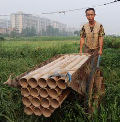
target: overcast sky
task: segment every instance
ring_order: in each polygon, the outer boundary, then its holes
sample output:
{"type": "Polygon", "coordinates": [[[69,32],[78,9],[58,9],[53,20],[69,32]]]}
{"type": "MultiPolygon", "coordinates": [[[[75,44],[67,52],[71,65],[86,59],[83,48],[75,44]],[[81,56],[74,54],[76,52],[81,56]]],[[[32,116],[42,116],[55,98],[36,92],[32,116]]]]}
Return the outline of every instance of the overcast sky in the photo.
{"type": "MultiPolygon", "coordinates": [[[[73,26],[78,28],[80,29],[83,24],[87,22],[87,20],[84,12],[85,10],[70,12],[69,12],[65,14],[56,14],[44,15],[40,13],[46,12],[50,12],[66,10],[73,9],[79,9],[85,7],[90,7],[93,5],[105,4],[103,3],[114,1],[114,0],[75,0],[1,0],[0,5],[0,14],[9,14],[14,13],[18,11],[22,11],[25,13],[30,13],[32,14],[39,15],[42,17],[46,17],[50,19],[59,21],[73,27],[73,26]]],[[[105,29],[106,34],[119,34],[120,36],[120,2],[119,2],[109,5],[95,8],[96,12],[96,21],[102,23],[105,29]]],[[[0,17],[0,18],[4,18],[2,17],[0,17]]]]}

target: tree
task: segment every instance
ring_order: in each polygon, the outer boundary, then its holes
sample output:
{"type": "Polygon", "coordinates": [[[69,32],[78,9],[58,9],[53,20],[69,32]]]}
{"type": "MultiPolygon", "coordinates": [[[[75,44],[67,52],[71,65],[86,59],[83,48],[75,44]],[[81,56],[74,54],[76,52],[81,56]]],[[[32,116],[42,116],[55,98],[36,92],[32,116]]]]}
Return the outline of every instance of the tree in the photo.
{"type": "Polygon", "coordinates": [[[12,32],[11,30],[10,37],[18,37],[19,35],[18,31],[17,33],[16,30],[13,30],[12,32]]]}
{"type": "Polygon", "coordinates": [[[0,35],[0,41],[4,41],[5,40],[3,36],[2,38],[0,35]]]}
{"type": "Polygon", "coordinates": [[[36,29],[34,27],[28,28],[28,27],[24,29],[23,28],[21,35],[24,36],[35,36],[36,34],[36,29]]]}
{"type": "Polygon", "coordinates": [[[80,31],[76,31],[78,30],[74,31],[74,35],[80,36],[78,35],[80,35],[80,31]]]}

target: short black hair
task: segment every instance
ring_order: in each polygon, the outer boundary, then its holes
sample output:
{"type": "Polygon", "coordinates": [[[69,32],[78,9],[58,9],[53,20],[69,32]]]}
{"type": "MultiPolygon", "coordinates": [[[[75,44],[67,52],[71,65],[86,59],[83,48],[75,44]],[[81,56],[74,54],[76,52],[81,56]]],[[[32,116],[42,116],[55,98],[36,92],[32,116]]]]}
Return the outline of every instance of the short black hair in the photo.
{"type": "Polygon", "coordinates": [[[92,10],[93,10],[95,14],[95,9],[93,8],[89,8],[87,9],[86,9],[85,13],[87,13],[87,11],[92,10]]]}

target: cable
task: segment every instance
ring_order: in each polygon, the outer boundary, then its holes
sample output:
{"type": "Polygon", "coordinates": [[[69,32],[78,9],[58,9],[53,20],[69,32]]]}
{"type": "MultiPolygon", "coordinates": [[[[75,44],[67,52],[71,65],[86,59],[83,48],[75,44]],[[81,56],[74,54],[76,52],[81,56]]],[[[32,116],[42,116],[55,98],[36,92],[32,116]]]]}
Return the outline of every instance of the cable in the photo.
{"type": "MultiPolygon", "coordinates": [[[[54,12],[42,13],[43,14],[52,14],[59,13],[57,14],[61,13],[65,14],[67,12],[80,11],[80,10],[89,8],[90,7],[86,7],[78,9],[74,9],[63,11],[58,11],[54,12]]],[[[120,0],[116,0],[106,3],[98,5],[94,5],[91,7],[96,7],[103,6],[115,3],[115,2],[119,2],[120,0]]]]}
{"type": "MultiPolygon", "coordinates": [[[[60,11],[52,12],[44,13],[40,13],[43,14],[58,14],[62,13],[65,14],[67,12],[71,12],[78,11],[89,8],[90,7],[83,7],[85,8],[76,9],[72,9],[68,10],[64,11],[66,10],[60,11]]],[[[107,5],[112,4],[116,2],[119,2],[120,0],[116,0],[106,3],[98,5],[94,5],[91,7],[98,7],[107,5]]],[[[9,15],[0,15],[1,16],[11,16],[9,15]]],[[[32,15],[30,14],[25,14],[28,15],[32,15]]],[[[17,15],[17,14],[16,13],[16,15],[17,15]]]]}

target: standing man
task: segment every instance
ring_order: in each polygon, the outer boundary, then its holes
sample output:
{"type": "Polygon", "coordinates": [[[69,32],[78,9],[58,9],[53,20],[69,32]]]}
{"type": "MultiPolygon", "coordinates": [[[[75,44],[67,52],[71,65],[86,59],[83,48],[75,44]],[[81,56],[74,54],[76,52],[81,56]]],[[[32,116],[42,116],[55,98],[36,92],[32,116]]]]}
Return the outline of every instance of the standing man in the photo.
{"type": "Polygon", "coordinates": [[[103,26],[94,19],[96,14],[95,15],[95,11],[94,8],[89,8],[85,10],[86,16],[88,20],[88,23],[87,23],[83,26],[81,31],[80,34],[81,38],[80,43],[80,53],[82,56],[82,51],[83,45],[85,45],[84,48],[84,53],[87,53],[94,54],[94,55],[91,61],[91,69],[90,74],[87,81],[86,86],[86,92],[87,94],[85,98],[86,98],[87,102],[86,106],[87,105],[88,105],[87,107],[89,112],[92,111],[92,107],[93,107],[91,102],[92,100],[92,90],[91,90],[94,83],[95,85],[96,90],[95,93],[97,94],[94,94],[95,99],[98,99],[99,87],[98,83],[97,82],[97,81],[92,80],[94,76],[93,74],[94,74],[96,67],[96,66],[99,67],[99,63],[97,63],[98,57],[98,55],[102,55],[103,46],[103,42],[104,36],[105,35],[103,26]]]}
{"type": "Polygon", "coordinates": [[[95,11],[94,8],[88,8],[87,10],[86,8],[85,14],[86,12],[86,16],[88,20],[88,23],[87,23],[83,26],[81,31],[80,34],[81,38],[80,43],[80,52],[81,56],[83,51],[82,50],[84,44],[85,44],[84,51],[84,53],[89,53],[91,54],[97,51],[97,54],[102,55],[103,43],[104,35],[105,35],[103,26],[99,23],[94,20],[96,13],[95,15],[95,11]]]}

